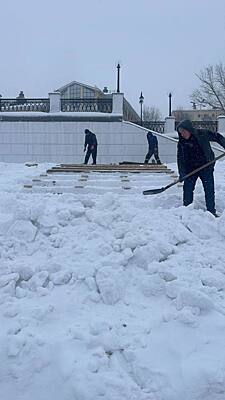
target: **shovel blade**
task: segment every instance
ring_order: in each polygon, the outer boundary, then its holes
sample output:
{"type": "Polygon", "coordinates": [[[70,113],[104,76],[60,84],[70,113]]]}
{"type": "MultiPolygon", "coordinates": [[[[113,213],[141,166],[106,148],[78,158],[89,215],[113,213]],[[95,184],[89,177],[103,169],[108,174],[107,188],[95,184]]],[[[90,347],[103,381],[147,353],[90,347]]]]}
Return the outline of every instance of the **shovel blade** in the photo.
{"type": "Polygon", "coordinates": [[[151,189],[143,191],[143,195],[152,195],[161,193],[165,190],[164,186],[163,188],[153,189],[151,189]]]}

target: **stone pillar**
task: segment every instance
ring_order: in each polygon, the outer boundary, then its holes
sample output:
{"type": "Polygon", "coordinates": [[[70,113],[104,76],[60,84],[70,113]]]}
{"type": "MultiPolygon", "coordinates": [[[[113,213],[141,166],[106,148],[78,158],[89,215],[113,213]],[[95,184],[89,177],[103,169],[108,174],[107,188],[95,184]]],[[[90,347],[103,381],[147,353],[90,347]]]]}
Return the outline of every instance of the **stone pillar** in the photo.
{"type": "Polygon", "coordinates": [[[171,116],[165,118],[165,124],[164,131],[165,135],[167,133],[171,133],[175,132],[175,117],[171,116]]]}
{"type": "Polygon", "coordinates": [[[61,111],[61,96],[60,92],[51,92],[50,94],[49,92],[50,108],[50,113],[56,113],[61,111]]]}
{"type": "Polygon", "coordinates": [[[217,131],[225,136],[225,115],[221,115],[217,117],[218,126],[217,131]]]}
{"type": "Polygon", "coordinates": [[[112,96],[112,113],[120,114],[123,115],[123,104],[124,94],[122,93],[113,93],[112,96]]]}

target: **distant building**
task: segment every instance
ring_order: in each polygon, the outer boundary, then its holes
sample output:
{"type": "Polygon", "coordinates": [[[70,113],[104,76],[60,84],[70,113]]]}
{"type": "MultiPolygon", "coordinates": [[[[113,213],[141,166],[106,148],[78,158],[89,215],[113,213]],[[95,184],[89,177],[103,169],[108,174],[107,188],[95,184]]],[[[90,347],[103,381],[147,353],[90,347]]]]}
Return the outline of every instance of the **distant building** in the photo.
{"type": "Polygon", "coordinates": [[[64,99],[86,99],[104,97],[105,93],[98,88],[94,87],[74,81],[70,83],[63,86],[56,90],[56,91],[61,93],[61,98],[64,99]]]}
{"type": "Polygon", "coordinates": [[[184,119],[188,119],[192,121],[216,121],[218,116],[223,114],[224,113],[220,110],[214,109],[193,109],[187,110],[183,109],[173,110],[172,115],[175,117],[176,121],[180,121],[184,119]]]}
{"type": "MultiPolygon", "coordinates": [[[[56,90],[56,91],[61,93],[61,99],[69,100],[78,99],[82,100],[99,99],[112,99],[112,93],[110,93],[106,87],[102,90],[95,86],[94,87],[89,85],[84,84],[76,81],[70,83],[63,86],[56,90]]],[[[123,110],[123,119],[128,121],[135,122],[139,121],[140,117],[128,101],[124,97],[123,110]]]]}

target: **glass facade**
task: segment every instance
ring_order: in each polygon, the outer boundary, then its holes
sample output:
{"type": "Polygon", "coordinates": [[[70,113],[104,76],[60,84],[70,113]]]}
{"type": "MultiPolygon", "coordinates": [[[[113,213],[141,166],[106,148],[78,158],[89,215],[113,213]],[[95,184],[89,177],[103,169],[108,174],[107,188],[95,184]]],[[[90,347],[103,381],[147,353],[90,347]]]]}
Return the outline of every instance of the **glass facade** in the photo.
{"type": "Polygon", "coordinates": [[[89,89],[84,87],[83,90],[83,97],[86,98],[92,98],[97,97],[96,94],[97,93],[93,90],[91,90],[89,89]]]}
{"type": "Polygon", "coordinates": [[[86,87],[85,85],[81,85],[74,83],[65,88],[60,90],[61,92],[61,98],[64,99],[81,99],[79,98],[86,99],[95,98],[99,97],[103,97],[104,96],[100,96],[100,91],[86,87]]]}
{"type": "Polygon", "coordinates": [[[65,99],[81,98],[81,86],[79,85],[74,84],[74,85],[69,86],[62,91],[61,93],[61,97],[65,99]]]}

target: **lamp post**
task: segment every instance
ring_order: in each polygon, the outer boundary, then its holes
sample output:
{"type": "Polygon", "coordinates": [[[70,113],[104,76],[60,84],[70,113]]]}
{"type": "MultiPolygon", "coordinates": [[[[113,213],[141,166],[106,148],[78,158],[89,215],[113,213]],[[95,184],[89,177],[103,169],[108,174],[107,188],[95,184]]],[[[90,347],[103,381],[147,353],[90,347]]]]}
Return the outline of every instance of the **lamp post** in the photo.
{"type": "Polygon", "coordinates": [[[171,105],[172,95],[170,91],[169,96],[169,116],[173,115],[172,114],[172,109],[171,105]]]}
{"type": "Polygon", "coordinates": [[[141,93],[139,99],[140,106],[141,110],[141,127],[143,124],[143,112],[142,108],[144,99],[142,92],[141,93]]]}
{"type": "Polygon", "coordinates": [[[117,93],[120,93],[120,69],[121,67],[119,63],[118,62],[117,69],[117,93]]]}

